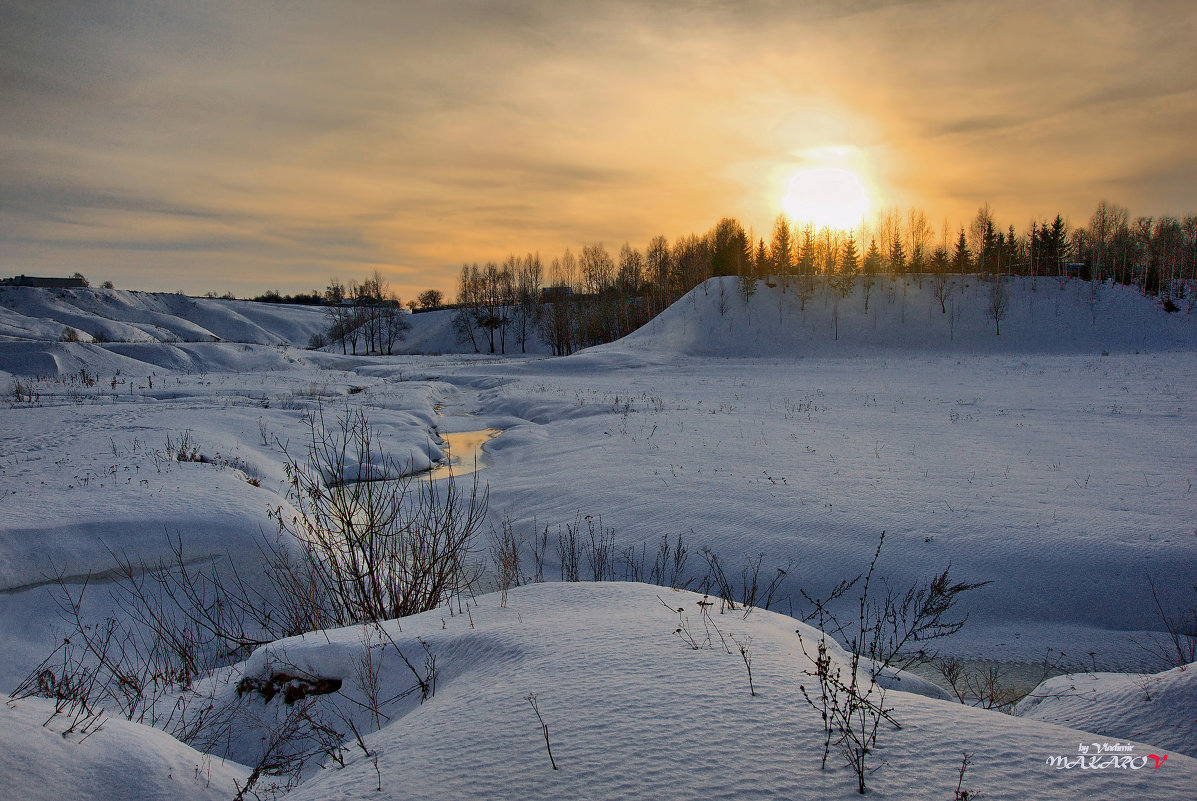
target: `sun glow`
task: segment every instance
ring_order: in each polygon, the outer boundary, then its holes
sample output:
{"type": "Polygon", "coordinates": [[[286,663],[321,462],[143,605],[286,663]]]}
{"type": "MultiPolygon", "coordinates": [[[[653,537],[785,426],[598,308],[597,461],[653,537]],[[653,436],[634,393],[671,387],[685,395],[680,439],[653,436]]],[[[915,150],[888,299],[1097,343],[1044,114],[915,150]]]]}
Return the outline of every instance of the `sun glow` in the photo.
{"type": "Polygon", "coordinates": [[[810,222],[819,227],[824,226],[841,229],[848,229],[857,226],[870,208],[871,202],[863,183],[854,172],[838,167],[815,167],[798,170],[789,178],[782,201],[783,210],[792,220],[810,222]]]}

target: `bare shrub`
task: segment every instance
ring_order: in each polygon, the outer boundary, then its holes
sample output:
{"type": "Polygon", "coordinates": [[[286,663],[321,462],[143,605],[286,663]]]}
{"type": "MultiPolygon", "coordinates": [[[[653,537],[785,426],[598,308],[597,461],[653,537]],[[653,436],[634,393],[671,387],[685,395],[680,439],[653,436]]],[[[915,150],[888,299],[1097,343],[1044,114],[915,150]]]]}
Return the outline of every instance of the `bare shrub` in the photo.
{"type": "Polygon", "coordinates": [[[676,613],[678,620],[673,634],[686,644],[691,650],[701,650],[705,648],[715,648],[713,635],[718,637],[722,649],[728,654],[732,654],[731,648],[727,643],[727,638],[711,616],[711,610],[715,603],[705,594],[702,599],[697,602],[703,627],[702,635],[691,629],[690,618],[686,614],[685,607],[673,607],[659,596],[657,596],[662,605],[672,613],[676,613]]]}
{"type": "Polygon", "coordinates": [[[701,583],[704,592],[710,592],[720,599],[726,610],[736,611],[738,603],[746,618],[754,608],[769,609],[776,593],[787,574],[786,570],[777,567],[772,577],[765,581],[761,575],[763,553],[757,555],[755,561],[748,559],[742,568],[738,590],[733,579],[728,577],[718,555],[709,548],[703,547],[701,553],[708,564],[708,573],[701,583]]]}
{"type": "Polygon", "coordinates": [[[581,570],[581,542],[579,538],[579,527],[568,525],[564,528],[564,532],[559,526],[556,547],[556,551],[560,568],[560,580],[564,582],[576,582],[580,580],[581,570]]]}
{"type": "Polygon", "coordinates": [[[233,801],[242,801],[247,798],[276,797],[297,786],[301,782],[303,768],[314,758],[327,757],[340,762],[345,736],[328,722],[310,698],[286,706],[282,720],[264,729],[261,739],[262,750],[244,784],[236,783],[237,792],[233,801]]]}
{"type": "Polygon", "coordinates": [[[41,396],[33,381],[23,381],[16,379],[13,384],[12,390],[9,394],[9,400],[10,406],[37,406],[41,404],[41,396]]]}
{"type": "Polygon", "coordinates": [[[277,566],[277,579],[298,612],[306,604],[316,629],[406,616],[433,609],[467,589],[477,578],[481,568],[471,562],[476,536],[486,514],[488,491],[480,488],[476,472],[467,491],[452,477],[444,481],[415,480],[408,466],[379,451],[375,434],[362,410],[340,415],[334,428],[326,425],[322,408],[310,415],[306,459],[302,462],[287,455],[289,498],[298,513],[288,518],[279,507],[271,513],[281,532],[293,535],[299,547],[298,559],[277,566]]]}
{"type": "Polygon", "coordinates": [[[500,530],[496,532],[492,526],[490,554],[496,577],[496,582],[500,595],[500,607],[506,607],[508,591],[511,587],[520,586],[524,580],[521,565],[521,552],[523,545],[523,536],[516,533],[510,517],[505,515],[502,521],[500,530]]]}
{"type": "Polygon", "coordinates": [[[540,533],[534,533],[531,539],[531,548],[535,568],[532,580],[536,583],[544,583],[544,575],[545,559],[548,551],[549,537],[548,525],[539,530],[534,524],[534,530],[540,533]]]}
{"type": "Polygon", "coordinates": [[[958,775],[958,780],[954,795],[954,801],[978,801],[982,798],[981,794],[972,791],[964,787],[964,780],[965,774],[972,761],[973,754],[969,752],[962,752],[962,759],[958,775]]]}
{"type": "Polygon", "coordinates": [[[559,769],[552,754],[548,726],[543,717],[538,705],[537,696],[534,694],[525,695],[525,700],[531,705],[537,717],[538,721],[546,745],[546,749],[553,770],[559,769]]]}
{"type": "Polygon", "coordinates": [[[169,459],[179,462],[206,462],[205,456],[200,454],[199,447],[193,437],[190,429],[183,431],[177,438],[168,433],[166,440],[166,453],[169,459]]]}
{"type": "Polygon", "coordinates": [[[1138,645],[1170,665],[1180,667],[1197,661],[1197,585],[1192,586],[1194,604],[1186,609],[1173,609],[1169,611],[1161,600],[1153,577],[1149,575],[1147,579],[1153,602],[1164,630],[1164,642],[1153,640],[1138,645]]]}
{"type": "Polygon", "coordinates": [[[951,692],[960,703],[980,708],[991,709],[1012,714],[1019,702],[1033,694],[1035,688],[1047,679],[1065,672],[1062,668],[1063,655],[1049,648],[1038,670],[1031,677],[1017,681],[1012,677],[1009,669],[997,663],[974,667],[954,658],[936,658],[931,663],[951,692]]]}
{"type": "MultiPolygon", "coordinates": [[[[574,582],[583,580],[582,565],[588,568],[586,579],[596,581],[615,581],[617,576],[617,555],[614,529],[603,528],[601,519],[588,515],[583,516],[579,510],[574,521],[558,527],[555,549],[560,569],[561,581],[574,582]]],[[[542,573],[542,564],[546,542],[537,543],[534,537],[533,552],[538,564],[538,573],[542,573]]]]}
{"type": "Polygon", "coordinates": [[[818,681],[817,694],[799,686],[806,702],[821,715],[825,735],[821,766],[825,768],[832,747],[836,748],[857,777],[858,793],[865,794],[868,759],[874,751],[882,721],[897,729],[901,727],[886,704],[886,692],[876,679],[886,669],[900,670],[932,657],[925,648],[927,642],[954,634],[963,627],[968,617],[948,617],[961,594],[984,585],[950,581],[948,568],[927,583],[917,583],[904,593],[898,594],[882,580],[886,592],[879,598],[873,594],[873,580],[886,534],[882,533],[867,571],[836,586],[827,599],[819,600],[802,595],[816,607],[804,620],[815,622],[821,632],[812,649],[798,630],[800,646],[815,668],[803,672],[818,681]],[[842,622],[830,605],[859,585],[855,620],[842,622]],[[847,663],[842,665],[833,660],[829,638],[839,635],[849,650],[847,663]]]}
{"type": "Polygon", "coordinates": [[[671,547],[668,534],[663,534],[648,576],[648,583],[679,589],[687,589],[694,580],[686,577],[686,566],[689,556],[689,550],[684,544],[682,535],[678,533],[671,547]]]}
{"type": "Polygon", "coordinates": [[[737,637],[733,635],[731,638],[737,649],[745,665],[747,673],[750,690],[750,695],[755,696],[755,689],[753,680],[751,646],[752,640],[751,636],[745,635],[742,637],[737,637]]]}
{"type": "Polygon", "coordinates": [[[206,648],[207,635],[184,617],[172,616],[170,606],[158,602],[127,563],[121,569],[127,580],[114,585],[114,599],[118,612],[99,621],[87,621],[80,612],[87,582],[76,593],[60,578],[54,599],[69,631],[60,645],[11,692],[14,697],[39,696],[56,699],[55,713],[73,719],[72,728],[84,718],[96,719],[107,713],[163,729],[182,741],[193,742],[216,729],[223,714],[192,690],[194,679],[218,662],[222,648],[206,648]]]}
{"type": "MultiPolygon", "coordinates": [[[[604,529],[601,516],[597,520],[589,514],[584,519],[586,526],[586,537],[583,541],[583,553],[590,570],[593,581],[614,581],[616,577],[615,529],[604,529]]],[[[579,528],[582,521],[576,520],[574,525],[579,528]]]]}

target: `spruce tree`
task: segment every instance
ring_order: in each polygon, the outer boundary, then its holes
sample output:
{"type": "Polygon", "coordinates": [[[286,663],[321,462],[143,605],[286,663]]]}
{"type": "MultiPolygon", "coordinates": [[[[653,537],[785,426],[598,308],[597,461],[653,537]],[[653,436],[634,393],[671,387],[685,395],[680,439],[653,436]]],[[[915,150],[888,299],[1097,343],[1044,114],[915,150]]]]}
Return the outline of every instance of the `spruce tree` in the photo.
{"type": "Polygon", "coordinates": [[[961,226],[952,259],[952,265],[956,272],[963,274],[969,271],[972,259],[967,244],[965,230],[961,226]]]}
{"type": "Polygon", "coordinates": [[[904,272],[906,267],[906,258],[900,234],[895,232],[890,244],[889,261],[889,269],[892,275],[898,275],[904,272]]]}

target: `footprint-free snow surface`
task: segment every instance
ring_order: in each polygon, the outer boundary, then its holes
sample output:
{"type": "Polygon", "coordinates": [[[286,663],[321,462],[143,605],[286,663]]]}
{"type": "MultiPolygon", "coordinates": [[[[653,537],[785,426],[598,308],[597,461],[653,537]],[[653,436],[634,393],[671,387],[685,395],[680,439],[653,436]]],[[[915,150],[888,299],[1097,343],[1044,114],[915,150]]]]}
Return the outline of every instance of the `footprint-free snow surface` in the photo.
{"type": "MultiPolygon", "coordinates": [[[[253,566],[276,528],[267,511],[289,514],[285,454],[302,455],[309,420],[363,411],[377,432],[370,470],[389,455],[410,472],[444,461],[445,433],[497,429],[478,476],[491,492],[487,533],[507,519],[525,542],[524,573],[532,575],[531,536],[549,529],[544,583],[512,589],[505,608],[482,580],[476,598],[386,625],[388,635],[353,627],[270,645],[203,683],[215,703],[239,710],[243,724],[205,755],[109,711],[110,723],[84,740],[44,699],[15,699],[0,710],[0,772],[19,798],[232,797],[258,758],[262,724],[285,714],[282,701],[235,696],[240,677],[265,678],[278,665],[341,681],[340,691],[314,699],[346,746],[341,758],[313,759],[292,794],[306,798],[854,798],[856,782],[836,752],[821,771],[821,718],[801,697],[811,666],[798,639],[808,602],[864,569],[885,531],[878,573],[899,591],[950,566],[954,580],[989,583],[963,598],[968,624],[938,648],[968,665],[1028,666],[1047,659],[1072,674],[1047,681],[1010,715],[941,699],[944,693],[908,677],[886,696],[901,730],[883,723],[867,782],[881,798],[953,798],[964,751],[973,755],[962,788],[989,798],[1193,798],[1197,667],[1167,665],[1158,604],[1175,616],[1196,605],[1197,320],[1123,288],[1065,280],[1014,281],[1000,335],[985,311],[986,282],[961,277],[940,305],[928,282],[887,280],[843,298],[820,287],[808,298],[762,285],[747,303],[734,280],[710,280],[627,339],[558,359],[477,356],[452,339],[447,312],[413,315],[410,338],[441,354],[357,357],[298,348],[324,325],[320,310],[109,291],[5,289],[0,298],[0,616],[0,690],[11,692],[65,634],[55,600],[86,587],[81,613],[94,622],[122,611],[110,597],[121,558],[155,563],[177,548],[188,564],[253,566]],[[702,579],[710,550],[738,583],[745,563],[787,571],[770,611],[702,616],[699,595],[631,582],[563,583],[554,545],[565,526],[594,524],[614,544],[616,578],[645,578],[626,561],[632,549],[650,560],[665,536],[690,548],[681,578],[702,579]],[[390,699],[412,685],[395,647],[421,666],[433,654],[439,678],[432,698],[408,694],[372,716],[360,680],[363,654],[381,657],[379,697],[390,699]],[[553,770],[530,695],[535,696],[559,770],[553,770]],[[1107,745],[1130,760],[1081,760],[1107,745]],[[748,643],[756,696],[737,643],[748,643]],[[697,635],[698,649],[675,632],[684,624],[697,635]],[[58,342],[66,325],[82,341],[58,342]]],[[[474,557],[489,563],[485,535],[474,557]]]]}

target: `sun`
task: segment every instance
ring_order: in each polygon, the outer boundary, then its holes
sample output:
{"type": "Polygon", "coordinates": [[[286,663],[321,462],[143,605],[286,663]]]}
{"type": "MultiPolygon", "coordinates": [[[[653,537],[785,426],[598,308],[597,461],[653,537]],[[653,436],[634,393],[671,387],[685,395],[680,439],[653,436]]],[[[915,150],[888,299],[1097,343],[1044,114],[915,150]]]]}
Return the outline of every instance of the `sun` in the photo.
{"type": "Polygon", "coordinates": [[[853,228],[859,224],[871,205],[868,193],[859,177],[852,171],[837,167],[812,167],[797,171],[789,179],[782,202],[783,211],[794,220],[810,222],[816,226],[843,229],[853,228]]]}

